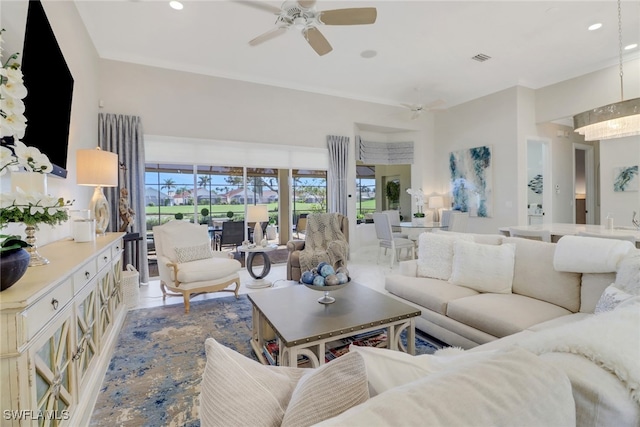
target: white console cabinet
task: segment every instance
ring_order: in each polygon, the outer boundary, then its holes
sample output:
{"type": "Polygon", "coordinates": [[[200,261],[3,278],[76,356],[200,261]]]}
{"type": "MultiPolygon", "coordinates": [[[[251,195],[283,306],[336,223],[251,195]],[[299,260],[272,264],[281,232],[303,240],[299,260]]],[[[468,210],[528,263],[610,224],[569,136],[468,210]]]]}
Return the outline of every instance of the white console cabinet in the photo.
{"type": "Polygon", "coordinates": [[[1,375],[0,416],[2,426],[74,426],[87,425],[105,373],[126,314],[121,288],[123,233],[108,233],[97,237],[95,242],[76,243],[72,240],[62,240],[39,248],[39,252],[51,261],[48,265],[29,268],[26,274],[10,288],[0,293],[0,371],[1,375]]]}

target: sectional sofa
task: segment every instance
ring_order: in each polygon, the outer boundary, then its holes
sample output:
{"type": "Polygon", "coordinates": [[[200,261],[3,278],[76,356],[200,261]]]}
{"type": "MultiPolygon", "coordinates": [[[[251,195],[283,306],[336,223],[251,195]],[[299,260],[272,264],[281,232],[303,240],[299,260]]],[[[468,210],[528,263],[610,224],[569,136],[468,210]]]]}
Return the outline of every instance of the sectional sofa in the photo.
{"type": "Polygon", "coordinates": [[[316,369],[264,366],[208,338],[206,343],[207,361],[201,385],[200,412],[202,427],[236,425],[305,426],[487,425],[570,426],[640,426],[640,265],[640,250],[602,239],[559,242],[557,245],[499,236],[445,234],[431,237],[421,236],[421,261],[402,263],[400,275],[387,275],[387,289],[397,297],[422,308],[423,316],[418,328],[437,326],[429,330],[444,340],[457,339],[470,350],[450,346],[430,355],[414,356],[384,349],[352,346],[347,354],[316,369]],[[419,276],[448,275],[447,279],[419,276]]]}

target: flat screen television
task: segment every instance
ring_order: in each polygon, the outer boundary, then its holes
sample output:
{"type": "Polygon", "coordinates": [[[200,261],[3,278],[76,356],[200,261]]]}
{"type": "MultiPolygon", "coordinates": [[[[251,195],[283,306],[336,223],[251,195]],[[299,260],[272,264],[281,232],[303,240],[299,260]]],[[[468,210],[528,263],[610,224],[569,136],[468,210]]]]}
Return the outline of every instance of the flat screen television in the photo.
{"type": "Polygon", "coordinates": [[[47,17],[41,2],[35,0],[29,1],[23,51],[20,62],[23,74],[24,83],[28,93],[24,99],[27,124],[25,134],[22,140],[26,145],[36,147],[49,158],[54,167],[53,174],[66,179],[67,173],[67,160],[69,131],[74,81],[47,17]]]}

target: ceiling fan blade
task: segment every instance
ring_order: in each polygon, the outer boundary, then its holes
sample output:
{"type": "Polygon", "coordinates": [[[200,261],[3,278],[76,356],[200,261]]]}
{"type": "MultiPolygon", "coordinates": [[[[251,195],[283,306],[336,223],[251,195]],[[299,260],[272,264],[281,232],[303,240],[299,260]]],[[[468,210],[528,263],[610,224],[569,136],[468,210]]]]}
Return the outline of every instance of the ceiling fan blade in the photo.
{"type": "Polygon", "coordinates": [[[264,33],[249,41],[249,45],[255,46],[264,42],[272,39],[280,35],[285,33],[288,29],[285,27],[276,27],[264,33]]]}
{"type": "Polygon", "coordinates": [[[411,120],[415,120],[416,119],[420,116],[421,112],[421,110],[416,110],[418,111],[414,111],[411,117],[411,120]]]}
{"type": "Polygon", "coordinates": [[[316,0],[298,0],[298,4],[303,8],[305,9],[309,9],[315,6],[316,2],[316,0]]]}
{"type": "Polygon", "coordinates": [[[415,104],[412,104],[400,103],[400,105],[411,110],[414,110],[416,108],[415,104]]]}
{"type": "Polygon", "coordinates": [[[318,55],[322,56],[332,51],[332,47],[326,39],[318,29],[314,27],[312,27],[303,31],[305,38],[318,55]]]}
{"type": "Polygon", "coordinates": [[[323,24],[330,25],[356,25],[371,24],[376,21],[377,13],[376,8],[371,7],[369,8],[351,8],[331,10],[321,11],[319,19],[323,24]]]}
{"type": "Polygon", "coordinates": [[[281,14],[281,9],[261,1],[243,0],[235,0],[235,2],[254,8],[258,9],[277,15],[281,14]]]}

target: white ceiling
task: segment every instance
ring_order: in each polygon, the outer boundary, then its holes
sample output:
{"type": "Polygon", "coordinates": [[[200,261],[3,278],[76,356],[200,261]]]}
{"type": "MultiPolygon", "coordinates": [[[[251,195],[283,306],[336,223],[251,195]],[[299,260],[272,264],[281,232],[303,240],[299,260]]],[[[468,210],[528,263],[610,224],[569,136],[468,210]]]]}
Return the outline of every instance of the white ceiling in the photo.
{"type": "MultiPolygon", "coordinates": [[[[170,8],[167,1],[76,1],[78,10],[101,57],[358,99],[388,104],[409,103],[427,103],[442,98],[448,107],[516,85],[521,85],[535,89],[604,68],[618,63],[617,5],[615,1],[364,1],[317,1],[317,10],[338,9],[348,7],[377,7],[378,16],[375,24],[360,26],[321,26],[321,30],[334,49],[322,58],[314,52],[299,32],[293,30],[253,48],[247,42],[274,27],[275,17],[264,11],[235,1],[184,1],[184,10],[177,11],[170,8]],[[373,59],[364,59],[359,54],[365,50],[374,50],[379,53],[373,59]],[[492,59],[481,63],[470,59],[477,54],[487,54],[492,59]],[[605,24],[599,31],[587,31],[588,25],[597,22],[605,24]]],[[[640,43],[640,1],[623,1],[623,44],[640,43]]],[[[625,61],[640,57],[637,48],[625,54],[625,61]]],[[[264,2],[279,8],[281,1],[264,2]]]]}

